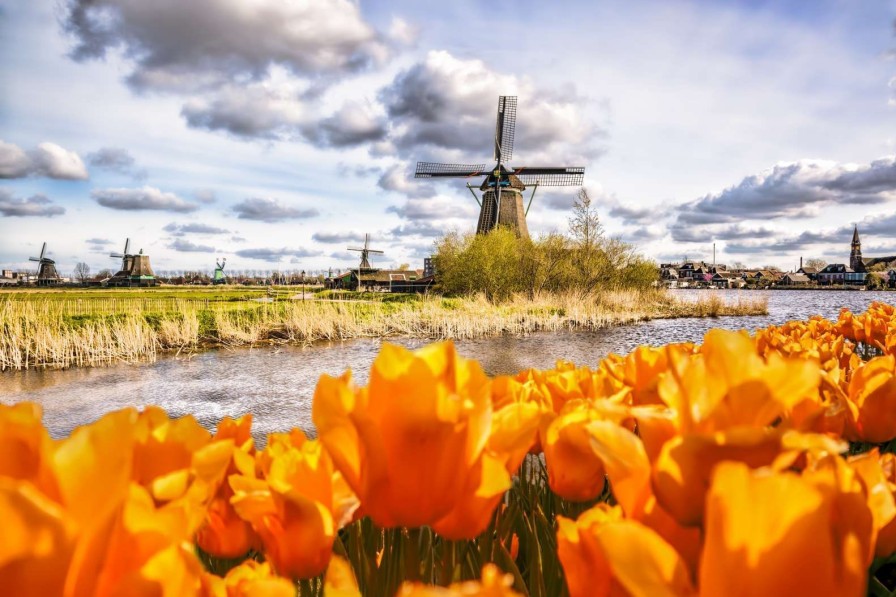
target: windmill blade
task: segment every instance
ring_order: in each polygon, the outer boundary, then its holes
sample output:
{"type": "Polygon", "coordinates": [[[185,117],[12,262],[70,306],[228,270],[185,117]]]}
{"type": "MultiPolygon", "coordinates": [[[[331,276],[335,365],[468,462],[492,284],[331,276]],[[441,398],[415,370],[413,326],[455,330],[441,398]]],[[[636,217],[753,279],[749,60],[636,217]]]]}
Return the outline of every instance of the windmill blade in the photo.
{"type": "Polygon", "coordinates": [[[126,237],[126,241],[124,251],[124,255],[130,254],[129,253],[130,239],[126,237]]]}
{"type": "Polygon", "coordinates": [[[371,254],[384,254],[384,252],[385,251],[368,249],[367,252],[371,254]]]}
{"type": "Polygon", "coordinates": [[[119,259],[125,258],[123,254],[115,253],[111,253],[110,252],[109,257],[119,259]]]}
{"type": "Polygon", "coordinates": [[[42,261],[42,258],[33,257],[29,257],[28,261],[38,262],[42,261]]]}
{"type": "Polygon", "coordinates": [[[537,183],[542,186],[578,186],[583,183],[584,173],[584,167],[518,167],[509,173],[515,176],[525,185],[531,185],[537,183]]]}
{"type": "Polygon", "coordinates": [[[469,177],[487,175],[486,164],[476,164],[472,165],[464,164],[451,164],[427,162],[418,162],[415,174],[415,178],[447,177],[469,177]]]}
{"type": "Polygon", "coordinates": [[[517,107],[517,96],[499,96],[495,138],[495,150],[494,159],[499,162],[512,159],[515,130],[517,107]]]}
{"type": "Polygon", "coordinates": [[[369,233],[367,234],[365,234],[364,249],[367,250],[369,246],[369,242],[370,238],[369,237],[369,233]]]}
{"type": "Polygon", "coordinates": [[[354,251],[364,251],[367,249],[359,248],[352,248],[350,247],[345,250],[354,251]]]}
{"type": "Polygon", "coordinates": [[[48,243],[44,242],[41,250],[39,259],[42,260],[44,259],[46,250],[47,244],[48,243]]]}

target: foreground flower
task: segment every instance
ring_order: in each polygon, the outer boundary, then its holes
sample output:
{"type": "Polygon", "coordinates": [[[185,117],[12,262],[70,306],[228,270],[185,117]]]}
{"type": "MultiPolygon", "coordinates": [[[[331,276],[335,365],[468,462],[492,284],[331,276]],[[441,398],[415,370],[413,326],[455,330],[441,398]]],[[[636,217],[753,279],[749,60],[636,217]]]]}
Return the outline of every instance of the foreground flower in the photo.
{"type": "MultiPolygon", "coordinates": [[[[281,577],[276,576],[268,563],[261,563],[250,559],[233,568],[222,578],[209,574],[202,575],[202,597],[296,597],[296,588],[291,582],[281,577]]],[[[331,597],[329,591],[326,596],[331,597]]]]}
{"type": "Polygon", "coordinates": [[[428,525],[448,539],[471,538],[483,531],[499,499],[510,486],[510,475],[532,444],[537,426],[537,406],[520,403],[511,404],[505,425],[494,425],[489,381],[477,363],[459,357],[450,342],[430,345],[414,353],[385,343],[372,367],[367,388],[353,387],[349,373],[337,379],[323,375],[316,389],[312,413],[321,440],[372,520],[381,527],[416,527],[428,525]]]}
{"type": "Polygon", "coordinates": [[[311,578],[323,572],[329,562],[336,531],[351,517],[354,507],[345,507],[350,501],[340,494],[341,487],[335,479],[331,460],[318,441],[301,441],[300,446],[284,446],[273,441],[275,455],[270,458],[270,467],[264,479],[243,475],[232,475],[229,479],[234,495],[231,501],[238,516],[249,522],[262,541],[266,558],[280,575],[295,579],[311,578]]]}
{"type": "Polygon", "coordinates": [[[705,542],[700,572],[701,595],[736,595],[763,597],[771,595],[819,595],[860,596],[867,591],[867,571],[872,555],[872,518],[862,484],[839,457],[827,457],[801,475],[767,469],[752,470],[744,464],[728,462],[720,464],[716,469],[707,501],[705,542]]]}
{"type": "Polygon", "coordinates": [[[685,597],[695,593],[685,562],[678,553],[655,532],[637,521],[624,519],[621,508],[599,504],[584,513],[575,521],[558,516],[557,540],[559,557],[565,574],[570,597],[600,597],[616,595],[672,596],[685,597]]]}
{"type": "Polygon", "coordinates": [[[509,574],[504,574],[493,564],[487,564],[483,567],[481,581],[468,581],[455,583],[447,587],[439,587],[415,583],[403,583],[395,597],[521,597],[521,594],[513,590],[513,576],[509,574]]]}
{"type": "Polygon", "coordinates": [[[896,356],[883,356],[872,359],[856,370],[849,384],[848,405],[854,419],[852,429],[848,434],[848,439],[877,443],[883,443],[896,438],[896,356]]]}

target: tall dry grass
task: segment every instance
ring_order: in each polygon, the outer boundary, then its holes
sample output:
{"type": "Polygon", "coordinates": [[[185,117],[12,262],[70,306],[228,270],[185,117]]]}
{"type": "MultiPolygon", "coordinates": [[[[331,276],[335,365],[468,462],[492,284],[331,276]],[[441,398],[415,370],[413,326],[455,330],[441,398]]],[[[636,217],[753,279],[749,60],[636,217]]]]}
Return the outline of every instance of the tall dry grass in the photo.
{"type": "Polygon", "coordinates": [[[154,359],[161,350],[181,351],[210,346],[236,346],[270,342],[310,343],[321,340],[342,340],[365,337],[404,337],[469,339],[504,334],[525,335],[539,331],[588,330],[658,318],[767,314],[767,299],[726,301],[716,293],[691,301],[681,300],[664,291],[612,290],[586,293],[540,294],[532,298],[519,296],[497,305],[480,296],[452,299],[430,296],[406,302],[308,300],[271,303],[245,303],[238,308],[206,309],[185,303],[166,313],[144,312],[136,302],[135,308],[122,314],[72,320],[72,306],[62,301],[48,302],[7,300],[0,304],[0,370],[45,367],[91,366],[154,359]]]}

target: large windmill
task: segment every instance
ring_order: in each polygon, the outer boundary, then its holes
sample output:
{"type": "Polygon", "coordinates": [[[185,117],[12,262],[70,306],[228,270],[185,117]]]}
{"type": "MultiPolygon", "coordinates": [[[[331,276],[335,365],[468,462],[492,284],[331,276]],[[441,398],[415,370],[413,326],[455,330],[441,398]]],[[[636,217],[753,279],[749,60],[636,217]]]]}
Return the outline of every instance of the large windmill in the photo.
{"type": "Polygon", "coordinates": [[[124,248],[123,253],[110,253],[110,257],[122,260],[121,269],[105,283],[109,286],[156,286],[158,283],[151,268],[148,255],[144,255],[142,249],[136,254],[130,253],[130,239],[127,237],[124,248]]]}
{"type": "Polygon", "coordinates": [[[487,233],[498,225],[505,225],[517,230],[520,235],[529,236],[525,218],[537,186],[577,186],[582,184],[585,167],[518,167],[506,166],[505,161],[512,159],[517,107],[517,96],[499,96],[494,151],[495,166],[486,171],[486,164],[471,165],[418,162],[415,178],[439,178],[446,177],[469,178],[484,176],[480,189],[483,193],[481,201],[477,200],[481,207],[476,233],[487,233]],[[522,193],[529,185],[534,187],[528,203],[524,211],[522,193]]]}
{"type": "Polygon", "coordinates": [[[41,286],[46,286],[59,284],[61,280],[55,266],[55,261],[45,256],[47,245],[44,241],[39,257],[30,257],[28,261],[39,262],[37,284],[41,286]]]}

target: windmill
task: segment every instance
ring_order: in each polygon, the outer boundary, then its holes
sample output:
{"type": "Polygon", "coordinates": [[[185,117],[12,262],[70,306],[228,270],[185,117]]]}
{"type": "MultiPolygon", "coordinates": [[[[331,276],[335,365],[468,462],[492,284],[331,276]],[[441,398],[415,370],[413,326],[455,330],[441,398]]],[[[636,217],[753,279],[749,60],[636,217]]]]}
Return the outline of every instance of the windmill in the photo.
{"type": "Polygon", "coordinates": [[[505,161],[512,159],[517,109],[517,96],[499,96],[494,151],[495,166],[487,171],[486,164],[467,165],[426,162],[418,162],[415,174],[415,178],[438,178],[451,177],[462,178],[485,177],[479,189],[483,193],[481,202],[473,190],[473,185],[467,185],[481,207],[477,227],[477,233],[487,233],[499,224],[508,226],[516,230],[518,234],[529,237],[525,218],[538,186],[577,186],[582,184],[585,167],[518,167],[506,166],[505,161]],[[529,186],[534,186],[529,201],[524,211],[522,193],[529,186]]]}
{"type": "Polygon", "coordinates": [[[371,249],[369,247],[370,234],[365,234],[365,239],[363,248],[346,248],[350,251],[357,251],[361,253],[361,260],[358,269],[358,290],[360,290],[361,284],[361,278],[362,270],[372,270],[369,260],[369,254],[384,254],[383,251],[371,249]]]}
{"type": "Polygon", "coordinates": [[[384,252],[379,250],[374,250],[369,248],[369,234],[365,234],[365,240],[363,248],[346,248],[350,251],[357,251],[361,253],[361,259],[359,269],[372,269],[369,260],[369,254],[384,254],[384,252]]]}
{"type": "Polygon", "coordinates": [[[216,259],[216,267],[212,281],[212,284],[226,284],[226,278],[224,273],[224,269],[226,262],[226,258],[223,258],[219,263],[216,259]]]}
{"type": "Polygon", "coordinates": [[[55,261],[45,256],[47,245],[44,241],[39,257],[30,257],[28,261],[39,262],[37,284],[41,286],[46,286],[59,284],[61,280],[55,266],[55,261]]]}
{"type": "Polygon", "coordinates": [[[110,253],[110,257],[122,260],[121,270],[107,280],[106,285],[111,286],[127,287],[134,286],[154,286],[158,284],[149,262],[149,256],[143,254],[142,248],[137,255],[130,253],[130,239],[126,238],[123,253],[110,253]]]}

